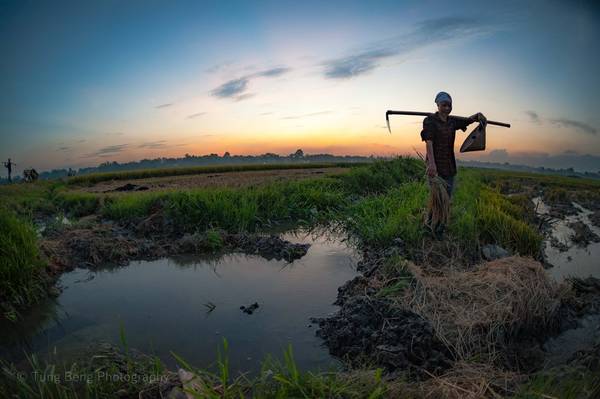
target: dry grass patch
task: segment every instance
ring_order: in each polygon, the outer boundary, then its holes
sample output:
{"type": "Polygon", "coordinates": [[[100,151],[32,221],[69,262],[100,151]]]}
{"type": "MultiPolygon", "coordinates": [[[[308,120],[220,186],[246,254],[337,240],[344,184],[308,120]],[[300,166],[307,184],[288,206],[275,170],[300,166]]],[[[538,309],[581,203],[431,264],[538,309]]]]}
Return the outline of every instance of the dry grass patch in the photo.
{"type": "Polygon", "coordinates": [[[510,257],[482,264],[476,271],[449,271],[442,275],[431,276],[424,273],[422,269],[412,264],[408,266],[415,279],[410,288],[403,291],[403,295],[396,298],[400,305],[407,307],[430,321],[433,325],[438,337],[452,352],[458,360],[467,360],[476,356],[480,359],[490,363],[496,360],[496,354],[514,338],[522,334],[532,336],[546,332],[555,326],[561,301],[569,289],[566,285],[560,285],[548,277],[540,264],[530,258],[510,257]]]}
{"type": "Polygon", "coordinates": [[[515,392],[517,385],[525,379],[523,376],[513,372],[500,370],[488,364],[476,363],[459,362],[441,376],[430,375],[431,378],[421,383],[415,384],[419,397],[428,398],[465,399],[501,398],[505,397],[509,394],[515,392]]]}

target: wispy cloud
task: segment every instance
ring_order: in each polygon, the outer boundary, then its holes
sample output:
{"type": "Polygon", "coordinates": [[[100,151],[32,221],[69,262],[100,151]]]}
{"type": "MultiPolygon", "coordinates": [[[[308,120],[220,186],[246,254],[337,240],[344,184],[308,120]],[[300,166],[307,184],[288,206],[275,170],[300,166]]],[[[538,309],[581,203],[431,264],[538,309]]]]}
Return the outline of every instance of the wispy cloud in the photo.
{"type": "Polygon", "coordinates": [[[559,127],[573,129],[588,134],[595,135],[598,133],[598,129],[586,123],[579,121],[566,118],[558,118],[552,119],[542,118],[536,111],[528,110],[524,111],[529,117],[532,123],[540,124],[544,122],[548,122],[555,125],[559,127]]]}
{"type": "Polygon", "coordinates": [[[154,108],[158,109],[165,108],[169,107],[173,105],[173,103],[166,103],[158,105],[154,108]]]}
{"type": "Polygon", "coordinates": [[[531,122],[536,124],[540,124],[541,122],[541,120],[537,112],[530,110],[526,110],[528,111],[524,111],[529,117],[531,122]]]}
{"type": "Polygon", "coordinates": [[[282,75],[290,71],[290,67],[276,67],[270,69],[258,72],[251,75],[249,76],[252,77],[277,77],[282,75]]]}
{"type": "Polygon", "coordinates": [[[206,112],[197,112],[199,113],[195,113],[187,116],[187,119],[192,119],[206,114],[206,112]]]}
{"type": "Polygon", "coordinates": [[[245,77],[242,78],[234,79],[226,82],[211,91],[211,94],[216,97],[223,98],[229,98],[234,97],[240,94],[246,90],[248,85],[249,79],[245,77]]]}
{"type": "Polygon", "coordinates": [[[113,145],[100,148],[98,151],[85,155],[85,157],[98,157],[111,156],[119,153],[123,151],[129,147],[129,144],[122,144],[118,145],[113,145]]]}
{"type": "Polygon", "coordinates": [[[349,78],[363,74],[364,74],[374,69],[378,66],[377,61],[397,54],[397,52],[391,49],[379,49],[377,50],[372,50],[349,56],[325,62],[325,69],[324,73],[326,78],[340,79],[349,78]]]}
{"type": "Polygon", "coordinates": [[[138,145],[138,148],[157,149],[164,148],[168,145],[166,140],[158,140],[160,141],[147,142],[141,143],[143,144],[138,145]]]}
{"type": "Polygon", "coordinates": [[[271,78],[280,76],[290,71],[290,68],[286,67],[277,67],[257,72],[234,79],[230,80],[211,90],[211,95],[220,98],[228,98],[240,101],[251,97],[255,94],[246,93],[248,86],[252,79],[260,77],[271,78]]]}
{"type": "Polygon", "coordinates": [[[240,95],[239,94],[236,98],[235,96],[235,101],[238,102],[255,96],[257,94],[253,93],[245,93],[240,95]]]}
{"type": "Polygon", "coordinates": [[[323,111],[305,114],[291,116],[287,116],[280,118],[283,119],[299,119],[303,118],[316,116],[319,115],[323,115],[332,113],[332,111],[328,111],[330,110],[326,111],[323,111]]]}
{"type": "Polygon", "coordinates": [[[489,27],[476,19],[460,17],[446,17],[421,22],[417,24],[411,32],[369,45],[353,54],[323,62],[323,76],[330,79],[347,79],[368,73],[379,66],[379,62],[387,58],[405,54],[423,47],[444,42],[464,39],[489,32],[489,27]]]}
{"type": "Polygon", "coordinates": [[[235,62],[232,61],[223,61],[225,62],[217,63],[210,67],[205,70],[206,73],[214,73],[219,71],[230,66],[235,62]]]}
{"type": "Polygon", "coordinates": [[[583,122],[578,121],[564,118],[560,118],[556,119],[550,119],[549,121],[554,124],[558,126],[568,128],[572,128],[588,134],[595,135],[597,134],[598,130],[592,126],[587,124],[583,122]]]}

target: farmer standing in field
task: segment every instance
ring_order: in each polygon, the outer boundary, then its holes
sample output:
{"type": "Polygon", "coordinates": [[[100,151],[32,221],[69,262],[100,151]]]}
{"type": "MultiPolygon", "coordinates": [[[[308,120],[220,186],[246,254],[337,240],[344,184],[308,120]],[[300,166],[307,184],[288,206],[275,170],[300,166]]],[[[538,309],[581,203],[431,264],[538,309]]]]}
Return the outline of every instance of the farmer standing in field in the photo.
{"type": "MultiPolygon", "coordinates": [[[[470,124],[477,121],[483,123],[487,122],[485,116],[481,113],[474,114],[467,119],[460,119],[448,116],[452,110],[452,98],[447,92],[439,92],[434,99],[439,110],[434,114],[426,117],[423,122],[423,129],[421,132],[422,141],[426,141],[426,168],[431,190],[433,190],[434,179],[441,179],[450,199],[454,188],[454,178],[457,172],[454,150],[455,132],[460,129],[464,132],[470,124]]],[[[438,239],[443,236],[445,226],[442,222],[432,227],[432,213],[430,209],[426,225],[438,239]]]]}
{"type": "Polygon", "coordinates": [[[11,176],[12,170],[12,168],[15,164],[11,162],[11,161],[10,157],[7,162],[3,162],[4,166],[7,168],[8,172],[8,181],[11,182],[12,182],[11,176]]]}

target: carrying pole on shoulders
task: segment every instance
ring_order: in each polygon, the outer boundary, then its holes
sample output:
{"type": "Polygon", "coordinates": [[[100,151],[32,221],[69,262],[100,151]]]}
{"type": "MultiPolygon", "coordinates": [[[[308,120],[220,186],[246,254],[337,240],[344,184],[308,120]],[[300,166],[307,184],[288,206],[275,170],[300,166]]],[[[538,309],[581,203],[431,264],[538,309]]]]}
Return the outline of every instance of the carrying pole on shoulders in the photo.
{"type": "MultiPolygon", "coordinates": [[[[386,121],[388,129],[391,135],[391,130],[389,120],[389,115],[402,115],[423,116],[430,116],[434,114],[429,112],[405,111],[401,111],[387,110],[386,113],[386,121]]],[[[492,125],[510,128],[511,126],[510,124],[496,121],[487,120],[487,125],[492,125]]],[[[469,119],[468,117],[456,116],[452,115],[451,117],[459,119],[469,119]]]]}

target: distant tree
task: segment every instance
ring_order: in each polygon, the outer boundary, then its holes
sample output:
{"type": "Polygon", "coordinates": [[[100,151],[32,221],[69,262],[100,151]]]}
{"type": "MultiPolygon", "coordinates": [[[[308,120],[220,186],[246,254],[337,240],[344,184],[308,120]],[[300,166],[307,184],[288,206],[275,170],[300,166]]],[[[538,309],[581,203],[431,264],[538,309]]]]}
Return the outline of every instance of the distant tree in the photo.
{"type": "Polygon", "coordinates": [[[229,158],[231,156],[229,152],[228,151],[223,154],[223,158],[229,158]]]}
{"type": "Polygon", "coordinates": [[[290,155],[291,158],[302,158],[304,157],[304,153],[302,149],[297,149],[295,153],[291,154],[290,155]]]}

